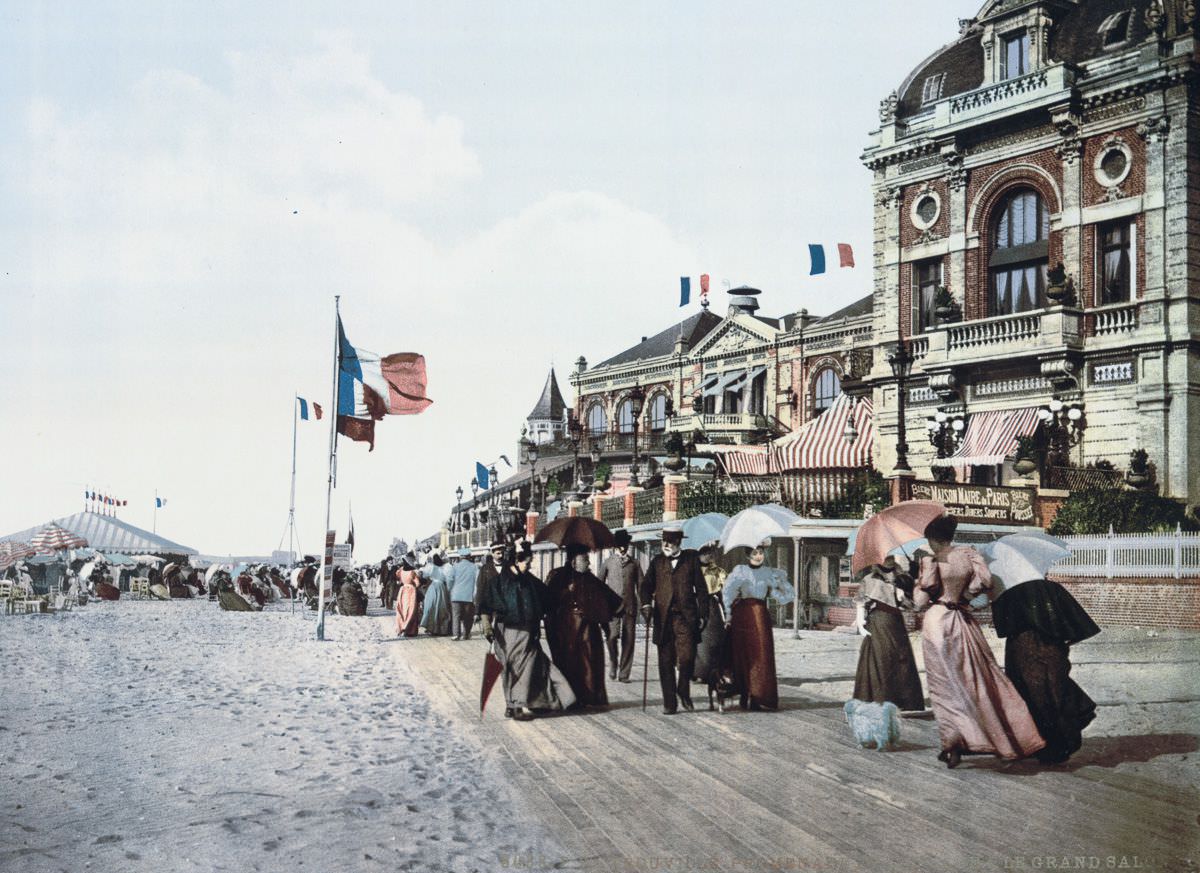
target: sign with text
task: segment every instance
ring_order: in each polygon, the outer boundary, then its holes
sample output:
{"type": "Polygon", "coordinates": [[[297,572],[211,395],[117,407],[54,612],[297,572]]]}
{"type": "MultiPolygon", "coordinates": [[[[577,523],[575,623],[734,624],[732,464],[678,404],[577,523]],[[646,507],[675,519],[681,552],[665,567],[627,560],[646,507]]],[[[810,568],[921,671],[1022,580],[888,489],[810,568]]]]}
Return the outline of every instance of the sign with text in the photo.
{"type": "Polygon", "coordinates": [[[913,498],[936,501],[944,504],[949,512],[963,521],[999,524],[1035,524],[1034,499],[1034,490],[1030,488],[972,485],[952,483],[913,482],[913,498]]]}
{"type": "Polygon", "coordinates": [[[326,598],[330,597],[332,593],[332,581],[333,563],[336,535],[336,530],[328,530],[326,535],[324,559],[323,564],[323,593],[326,598]]]}
{"type": "Polygon", "coordinates": [[[332,565],[347,570],[353,570],[352,545],[345,543],[332,545],[332,565]]]}

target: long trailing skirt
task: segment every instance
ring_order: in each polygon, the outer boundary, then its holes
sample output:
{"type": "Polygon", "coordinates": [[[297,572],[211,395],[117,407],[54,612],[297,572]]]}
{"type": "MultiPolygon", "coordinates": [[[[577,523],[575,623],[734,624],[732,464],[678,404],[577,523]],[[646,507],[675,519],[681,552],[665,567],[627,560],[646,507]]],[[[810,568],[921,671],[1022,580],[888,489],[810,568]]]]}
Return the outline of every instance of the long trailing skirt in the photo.
{"type": "Polygon", "coordinates": [[[725,637],[724,617],[720,603],[720,594],[709,595],[707,622],[698,642],[697,647],[693,681],[698,681],[713,686],[719,681],[722,671],[728,667],[726,663],[728,652],[724,645],[725,637]]]}
{"type": "Polygon", "coordinates": [[[1069,646],[1048,640],[1035,630],[1028,629],[1006,639],[1005,671],[1028,707],[1040,733],[1048,745],[1037,756],[1046,761],[1062,761],[1079,749],[1082,743],[1082,731],[1095,717],[1096,704],[1070,677],[1069,646]]]}
{"type": "Polygon", "coordinates": [[[539,641],[528,627],[506,625],[498,620],[495,625],[496,647],[502,654],[504,692],[507,707],[527,707],[534,710],[561,710],[571,706],[576,698],[567,680],[542,649],[539,641]]]}
{"type": "Polygon", "coordinates": [[[421,625],[425,627],[428,634],[433,635],[447,635],[451,634],[452,619],[449,601],[448,590],[444,582],[434,581],[427,590],[423,602],[421,625]]]}
{"type": "Polygon", "coordinates": [[[922,644],[930,699],[937,722],[942,749],[994,754],[1008,760],[1030,756],[1045,746],[1027,706],[995,660],[978,625],[968,612],[936,603],[925,614],[922,630],[922,644]]]}
{"type": "Polygon", "coordinates": [[[772,625],[764,600],[743,598],[734,603],[731,618],[730,635],[731,667],[735,685],[743,698],[748,698],[748,704],[770,709],[778,708],[778,691],[775,664],[772,625]]]}
{"type": "Polygon", "coordinates": [[[574,693],[577,704],[603,706],[608,704],[604,674],[605,662],[603,635],[600,627],[594,623],[585,622],[582,616],[567,608],[548,618],[547,637],[553,663],[562,672],[574,693]]]}
{"type": "Polygon", "coordinates": [[[420,596],[417,587],[413,585],[401,585],[398,593],[395,604],[397,635],[412,637],[417,636],[421,612],[420,596]]]}
{"type": "Polygon", "coordinates": [[[866,629],[870,635],[863,638],[855,677],[854,698],[863,701],[880,703],[892,702],[901,710],[923,710],[924,697],[914,655],[901,611],[893,606],[873,603],[866,621],[866,629]]]}

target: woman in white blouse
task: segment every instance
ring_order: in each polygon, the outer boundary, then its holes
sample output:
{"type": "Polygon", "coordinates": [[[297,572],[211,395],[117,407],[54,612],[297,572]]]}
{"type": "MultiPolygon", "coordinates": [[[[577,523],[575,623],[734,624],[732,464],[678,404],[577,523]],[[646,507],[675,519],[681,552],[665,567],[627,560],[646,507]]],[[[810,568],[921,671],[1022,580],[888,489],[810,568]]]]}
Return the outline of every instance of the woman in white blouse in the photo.
{"type": "Polygon", "coordinates": [[[794,601],[795,592],[782,570],[765,566],[765,548],[770,544],[769,540],[748,551],[748,563],[736,566],[725,582],[723,597],[728,618],[727,627],[731,638],[730,645],[733,677],[740,694],[741,709],[778,709],[778,691],[775,665],[772,623],[765,601],[769,596],[781,605],[794,601]]]}

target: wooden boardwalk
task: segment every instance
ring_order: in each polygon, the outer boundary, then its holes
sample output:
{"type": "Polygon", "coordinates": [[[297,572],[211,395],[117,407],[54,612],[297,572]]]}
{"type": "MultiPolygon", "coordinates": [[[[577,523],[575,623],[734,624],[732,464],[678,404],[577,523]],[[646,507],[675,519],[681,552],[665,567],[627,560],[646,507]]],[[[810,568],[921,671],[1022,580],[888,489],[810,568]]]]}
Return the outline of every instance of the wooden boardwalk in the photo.
{"type": "Polygon", "coordinates": [[[639,643],[633,684],[608,683],[611,708],[604,712],[547,717],[524,723],[504,719],[499,684],[483,721],[478,716],[479,681],[486,643],[422,637],[389,647],[449,719],[489,748],[533,815],[556,835],[566,857],[498,859],[499,866],[617,871],[681,870],[978,871],[1025,869],[1196,869],[1199,838],[1195,727],[1137,737],[1085,734],[1085,748],[1067,764],[1057,767],[973,757],[951,772],[937,761],[936,725],[932,719],[904,719],[901,746],[890,753],[861,750],[851,740],[840,705],[855,664],[853,642],[829,636],[830,650],[797,658],[785,636],[779,644],[781,711],[775,713],[709,712],[696,685],[697,712],[662,716],[653,651],[648,710],[641,711],[643,653],[639,643]],[[819,682],[795,674],[803,663],[822,664],[819,682]]]}

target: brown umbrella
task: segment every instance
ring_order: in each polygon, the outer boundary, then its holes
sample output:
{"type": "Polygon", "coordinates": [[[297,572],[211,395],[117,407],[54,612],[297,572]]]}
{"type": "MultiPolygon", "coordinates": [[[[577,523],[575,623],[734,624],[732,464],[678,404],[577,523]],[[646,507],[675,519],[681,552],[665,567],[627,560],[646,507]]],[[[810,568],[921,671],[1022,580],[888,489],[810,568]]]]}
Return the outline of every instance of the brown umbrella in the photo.
{"type": "Polygon", "coordinates": [[[586,546],[590,551],[615,547],[615,540],[611,531],[603,522],[590,518],[576,516],[558,519],[546,525],[535,537],[534,543],[552,543],[562,547],[573,545],[586,546]]]}
{"type": "Polygon", "coordinates": [[[480,697],[480,710],[482,719],[488,698],[496,681],[503,669],[502,665],[490,649],[485,658],[480,697]]]}

